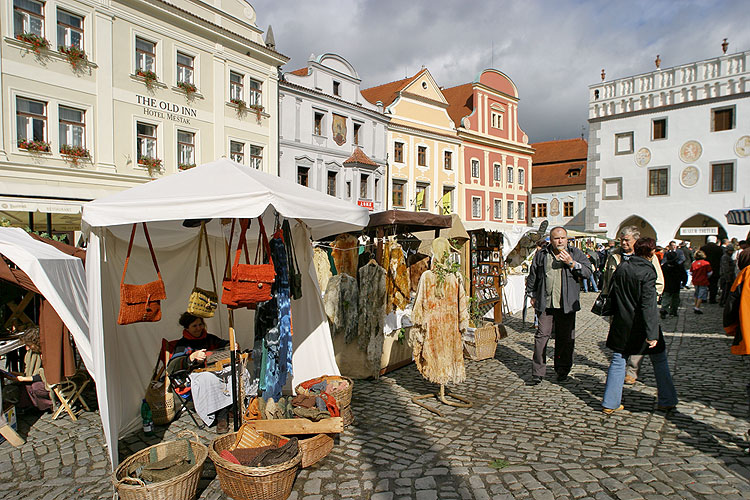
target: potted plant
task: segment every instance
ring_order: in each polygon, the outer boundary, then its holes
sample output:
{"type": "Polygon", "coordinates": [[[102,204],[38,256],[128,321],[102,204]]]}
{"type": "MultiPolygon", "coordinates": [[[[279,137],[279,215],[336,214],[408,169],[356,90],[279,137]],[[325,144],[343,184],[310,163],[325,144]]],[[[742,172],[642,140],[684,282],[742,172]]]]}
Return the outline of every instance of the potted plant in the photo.
{"type": "Polygon", "coordinates": [[[74,165],[78,165],[79,161],[82,159],[87,159],[91,157],[89,151],[81,146],[75,146],[64,144],[60,148],[60,153],[65,156],[67,156],[74,165]]]}
{"type": "Polygon", "coordinates": [[[66,46],[59,46],[58,50],[65,56],[68,62],[74,70],[79,70],[84,63],[87,62],[87,57],[86,53],[82,49],[74,45],[64,47],[66,46]]]}
{"type": "Polygon", "coordinates": [[[45,38],[35,34],[31,33],[23,33],[16,35],[17,39],[32,45],[32,49],[36,54],[40,54],[41,48],[48,49],[50,45],[49,41],[45,38]]]}
{"type": "Polygon", "coordinates": [[[241,99],[237,98],[233,98],[229,101],[237,107],[237,112],[238,116],[242,116],[247,110],[247,105],[245,101],[241,99]]]}
{"type": "Polygon", "coordinates": [[[141,156],[138,161],[139,165],[146,167],[150,175],[154,175],[156,173],[160,173],[162,168],[162,160],[154,157],[145,156],[141,156]]]}
{"type": "Polygon", "coordinates": [[[24,149],[30,152],[50,152],[50,145],[48,142],[40,140],[34,140],[20,139],[17,144],[19,148],[24,149]]]}
{"type": "Polygon", "coordinates": [[[178,169],[181,170],[187,170],[195,167],[197,165],[194,163],[178,163],[178,169]]]}
{"type": "Polygon", "coordinates": [[[150,70],[141,70],[139,69],[136,74],[138,76],[143,78],[146,86],[149,90],[153,89],[154,85],[158,80],[156,73],[150,70]]]}
{"type": "Polygon", "coordinates": [[[177,82],[177,87],[181,89],[186,95],[188,99],[194,95],[197,91],[197,87],[192,83],[183,81],[177,82]]]}
{"type": "Polygon", "coordinates": [[[249,104],[249,109],[253,110],[255,112],[257,121],[260,122],[261,117],[261,113],[262,113],[264,109],[262,105],[256,104],[251,104],[250,106],[249,104]]]}

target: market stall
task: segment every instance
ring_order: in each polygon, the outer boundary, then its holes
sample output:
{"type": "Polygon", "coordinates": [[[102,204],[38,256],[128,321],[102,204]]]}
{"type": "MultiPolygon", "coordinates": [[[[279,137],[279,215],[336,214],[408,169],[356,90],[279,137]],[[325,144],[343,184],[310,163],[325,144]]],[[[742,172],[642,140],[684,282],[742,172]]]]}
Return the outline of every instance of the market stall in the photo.
{"type": "MultiPolygon", "coordinates": [[[[311,239],[361,229],[369,221],[366,209],[224,159],[216,161],[97,200],[83,207],[83,228],[89,239],[86,274],[88,287],[92,353],[100,411],[111,462],[115,467],[118,462],[117,439],[140,425],[140,402],[152,374],[153,361],[160,349],[162,338],[172,338],[180,334],[175,320],[185,310],[194,282],[193,273],[184,271],[195,267],[199,228],[182,225],[185,220],[206,220],[208,246],[214,256],[225,256],[228,227],[221,219],[264,219],[271,228],[278,217],[278,224],[289,221],[295,244],[294,255],[301,271],[302,298],[290,302],[294,320],[291,386],[323,374],[337,375],[339,371],[334,358],[329,329],[313,268],[311,239]],[[132,228],[135,223],[148,223],[152,245],[146,243],[142,230],[136,235],[127,273],[129,283],[146,283],[153,280],[155,273],[148,247],[152,246],[158,260],[167,298],[161,301],[162,321],[136,323],[123,326],[117,324],[120,301],[120,284],[132,228]]],[[[242,347],[252,346],[254,335],[254,312],[239,308],[233,317],[237,343],[242,347]]],[[[206,320],[208,331],[226,339],[229,328],[228,314],[225,305],[220,305],[214,317],[206,320]]],[[[217,258],[212,263],[215,274],[223,276],[225,258],[217,258]]],[[[249,233],[248,247],[256,249],[258,225],[249,233]]]]}

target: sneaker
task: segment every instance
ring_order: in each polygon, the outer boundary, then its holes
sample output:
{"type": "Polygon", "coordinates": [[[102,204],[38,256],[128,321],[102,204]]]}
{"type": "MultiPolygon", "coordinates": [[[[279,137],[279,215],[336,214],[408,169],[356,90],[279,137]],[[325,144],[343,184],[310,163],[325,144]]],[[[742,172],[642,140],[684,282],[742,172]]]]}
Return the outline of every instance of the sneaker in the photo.
{"type": "Polygon", "coordinates": [[[607,408],[603,408],[602,411],[605,415],[610,415],[618,411],[624,410],[624,406],[622,405],[621,404],[618,408],[614,409],[607,408]]]}
{"type": "Polygon", "coordinates": [[[532,376],[531,380],[527,382],[527,385],[534,386],[538,385],[543,381],[543,377],[537,376],[532,376]]]}
{"type": "Polygon", "coordinates": [[[627,376],[627,374],[623,382],[627,385],[633,385],[635,384],[637,379],[635,377],[627,376]]]}
{"type": "Polygon", "coordinates": [[[229,432],[229,424],[228,419],[219,419],[216,424],[216,433],[222,435],[220,434],[225,434],[229,432]]]}
{"type": "Polygon", "coordinates": [[[693,314],[704,314],[702,310],[697,308],[694,308],[693,312],[695,313],[693,314]]]}

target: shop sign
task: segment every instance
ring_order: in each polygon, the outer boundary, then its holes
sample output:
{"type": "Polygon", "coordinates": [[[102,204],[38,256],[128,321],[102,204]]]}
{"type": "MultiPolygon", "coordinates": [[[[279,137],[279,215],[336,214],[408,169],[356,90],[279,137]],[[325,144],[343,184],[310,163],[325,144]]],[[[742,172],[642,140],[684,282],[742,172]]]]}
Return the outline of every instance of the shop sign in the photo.
{"type": "Polygon", "coordinates": [[[718,236],[719,232],[717,227],[680,227],[680,236],[708,236],[713,235],[718,236]]]}
{"type": "Polygon", "coordinates": [[[370,212],[374,210],[374,205],[373,201],[359,200],[358,200],[357,204],[359,206],[367,208],[370,212]]]}
{"type": "Polygon", "coordinates": [[[142,105],[144,115],[150,117],[170,120],[185,124],[190,124],[190,118],[197,118],[197,110],[188,106],[173,103],[147,96],[137,95],[137,104],[142,105]]]}
{"type": "Polygon", "coordinates": [[[599,227],[603,227],[601,228],[607,227],[607,223],[605,222],[601,223],[599,223],[599,227]]]}

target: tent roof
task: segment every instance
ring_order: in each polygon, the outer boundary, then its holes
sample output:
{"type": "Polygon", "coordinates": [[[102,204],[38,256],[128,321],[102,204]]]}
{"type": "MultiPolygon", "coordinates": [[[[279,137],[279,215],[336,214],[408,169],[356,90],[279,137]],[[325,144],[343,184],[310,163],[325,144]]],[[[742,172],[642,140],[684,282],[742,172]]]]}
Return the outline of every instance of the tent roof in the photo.
{"type": "Polygon", "coordinates": [[[434,214],[429,212],[423,211],[388,210],[374,213],[370,216],[370,220],[367,229],[371,231],[378,227],[383,227],[392,226],[396,234],[400,234],[419,231],[450,228],[452,224],[451,216],[434,214]]]}
{"type": "Polygon", "coordinates": [[[746,225],[750,224],[750,208],[746,208],[744,209],[737,209],[731,210],[726,214],[727,222],[733,225],[746,225]]]}
{"type": "Polygon", "coordinates": [[[82,220],[87,227],[115,226],[139,222],[162,221],[207,218],[257,218],[271,206],[284,218],[299,219],[310,227],[313,238],[321,238],[329,235],[358,230],[367,225],[369,213],[367,209],[280,178],[239,164],[227,159],[221,159],[141,185],[89,203],[84,206],[82,220]]]}

